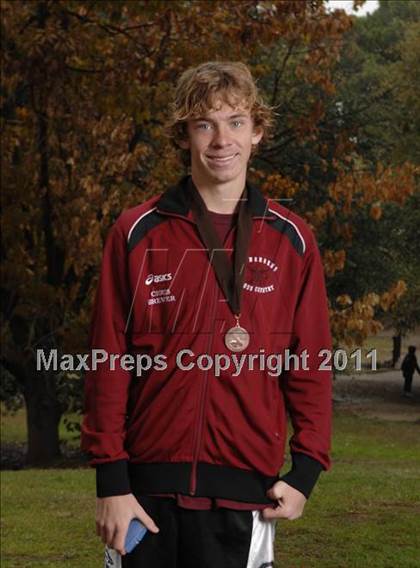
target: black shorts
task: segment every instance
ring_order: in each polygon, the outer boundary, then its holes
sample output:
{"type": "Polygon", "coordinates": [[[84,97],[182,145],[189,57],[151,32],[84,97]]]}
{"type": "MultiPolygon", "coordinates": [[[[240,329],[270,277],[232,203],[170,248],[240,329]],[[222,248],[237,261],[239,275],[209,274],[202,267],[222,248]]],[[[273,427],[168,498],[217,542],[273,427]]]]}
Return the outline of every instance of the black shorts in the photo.
{"type": "Polygon", "coordinates": [[[222,508],[209,510],[192,510],[179,507],[174,499],[161,497],[141,496],[137,499],[161,530],[156,534],[147,532],[144,538],[131,553],[121,556],[106,547],[105,554],[105,568],[266,568],[274,566],[273,553],[275,521],[265,521],[258,511],[239,511],[222,508]]]}

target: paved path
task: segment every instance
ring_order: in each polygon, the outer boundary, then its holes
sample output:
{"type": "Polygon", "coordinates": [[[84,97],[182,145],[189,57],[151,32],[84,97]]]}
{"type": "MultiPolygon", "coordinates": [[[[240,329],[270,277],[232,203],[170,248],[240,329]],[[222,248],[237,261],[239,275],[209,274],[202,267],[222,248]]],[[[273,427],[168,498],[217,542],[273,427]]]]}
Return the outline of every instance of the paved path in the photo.
{"type": "Polygon", "coordinates": [[[400,371],[393,370],[389,371],[367,373],[354,373],[350,375],[337,374],[333,387],[335,409],[344,408],[362,416],[388,420],[414,422],[420,424],[420,374],[415,374],[413,382],[413,398],[407,398],[402,395],[403,378],[400,371]]]}

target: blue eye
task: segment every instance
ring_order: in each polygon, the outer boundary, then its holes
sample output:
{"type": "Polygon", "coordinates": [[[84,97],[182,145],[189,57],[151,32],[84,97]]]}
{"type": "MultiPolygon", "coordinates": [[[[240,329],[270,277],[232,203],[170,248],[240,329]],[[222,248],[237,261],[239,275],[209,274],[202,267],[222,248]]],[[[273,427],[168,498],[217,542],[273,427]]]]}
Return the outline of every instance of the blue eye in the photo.
{"type": "Polygon", "coordinates": [[[239,127],[244,123],[240,120],[236,120],[232,122],[232,126],[236,127],[235,128],[239,127]]]}
{"type": "Polygon", "coordinates": [[[201,123],[197,125],[198,130],[199,129],[206,130],[210,128],[212,126],[208,123],[201,123]]]}

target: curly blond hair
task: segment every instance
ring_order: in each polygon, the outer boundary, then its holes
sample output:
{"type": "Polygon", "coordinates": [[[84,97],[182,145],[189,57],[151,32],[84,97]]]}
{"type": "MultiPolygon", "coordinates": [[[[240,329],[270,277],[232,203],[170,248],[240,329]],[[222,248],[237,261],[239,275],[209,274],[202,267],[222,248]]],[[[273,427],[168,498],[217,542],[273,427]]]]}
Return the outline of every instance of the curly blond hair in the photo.
{"type": "MultiPolygon", "coordinates": [[[[274,109],[265,103],[247,65],[241,62],[219,61],[210,61],[188,69],[180,77],[176,87],[174,99],[171,108],[171,117],[167,127],[167,132],[175,146],[179,149],[178,141],[187,139],[187,120],[201,116],[212,110],[217,110],[222,102],[229,104],[233,108],[242,106],[250,111],[254,126],[263,130],[262,142],[270,137],[274,124],[274,109]]],[[[190,159],[189,150],[181,151],[184,163],[189,164],[190,159]]]]}

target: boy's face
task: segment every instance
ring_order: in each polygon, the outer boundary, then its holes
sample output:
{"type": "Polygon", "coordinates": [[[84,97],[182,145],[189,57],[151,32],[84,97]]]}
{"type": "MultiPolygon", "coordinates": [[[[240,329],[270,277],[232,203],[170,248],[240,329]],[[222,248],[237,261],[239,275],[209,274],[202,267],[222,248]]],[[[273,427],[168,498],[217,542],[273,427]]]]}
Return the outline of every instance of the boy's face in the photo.
{"type": "Polygon", "coordinates": [[[204,116],[187,120],[187,126],[188,140],[181,141],[180,146],[185,149],[189,149],[191,154],[192,174],[203,183],[214,184],[221,184],[237,180],[242,183],[245,179],[247,166],[251,153],[252,145],[258,144],[263,134],[262,130],[255,130],[249,110],[242,106],[234,108],[223,101],[218,110],[207,112],[204,116]]]}

